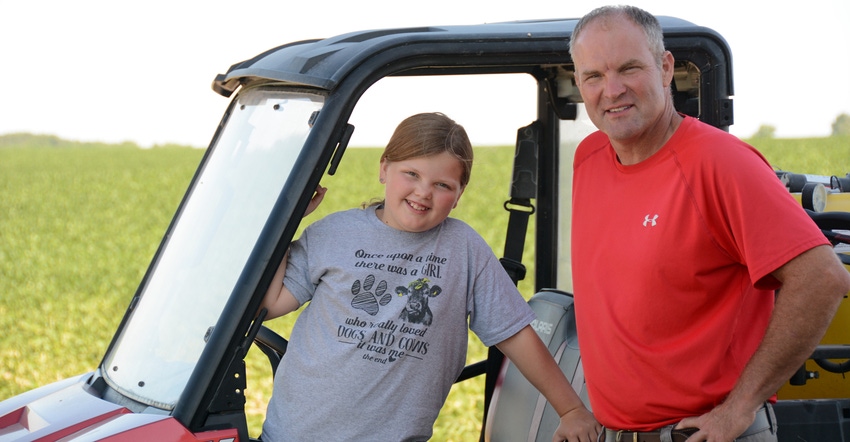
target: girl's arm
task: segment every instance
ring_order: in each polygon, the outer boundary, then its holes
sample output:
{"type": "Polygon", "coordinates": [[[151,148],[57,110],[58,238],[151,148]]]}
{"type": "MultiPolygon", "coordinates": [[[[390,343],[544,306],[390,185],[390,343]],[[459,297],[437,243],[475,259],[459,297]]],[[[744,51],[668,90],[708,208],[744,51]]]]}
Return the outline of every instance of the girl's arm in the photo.
{"type": "MultiPolygon", "coordinates": [[[[269,311],[265,319],[266,321],[289,313],[298,309],[300,304],[288,289],[283,284],[285,274],[289,255],[288,249],[278,268],[260,306],[260,309],[265,308],[269,311]]],[[[319,184],[305,212],[304,216],[308,215],[316,209],[323,199],[327,189],[319,184]]]]}
{"type": "Polygon", "coordinates": [[[553,407],[560,417],[560,423],[552,441],[585,442],[594,442],[602,428],[582,402],[545,346],[531,326],[527,326],[515,335],[496,345],[517,367],[527,380],[539,390],[553,407]]]}
{"type": "Polygon", "coordinates": [[[278,268],[260,306],[260,310],[265,307],[268,311],[265,321],[285,315],[298,309],[300,304],[291,292],[283,285],[283,281],[289,256],[289,251],[288,249],[278,268]]]}

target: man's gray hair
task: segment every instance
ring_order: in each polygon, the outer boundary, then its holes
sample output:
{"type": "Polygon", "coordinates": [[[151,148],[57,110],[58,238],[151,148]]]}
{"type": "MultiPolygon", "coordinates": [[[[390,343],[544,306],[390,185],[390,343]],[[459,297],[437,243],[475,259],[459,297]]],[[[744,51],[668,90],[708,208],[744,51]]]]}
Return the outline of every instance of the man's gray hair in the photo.
{"type": "Polygon", "coordinates": [[[649,48],[660,66],[665,49],[664,45],[662,28],[656,17],[644,10],[634,6],[620,5],[615,6],[604,6],[593,10],[581,18],[574,28],[569,43],[569,50],[571,54],[573,53],[574,43],[585,27],[591,22],[599,18],[617,16],[624,16],[642,28],[647,38],[649,48]]]}

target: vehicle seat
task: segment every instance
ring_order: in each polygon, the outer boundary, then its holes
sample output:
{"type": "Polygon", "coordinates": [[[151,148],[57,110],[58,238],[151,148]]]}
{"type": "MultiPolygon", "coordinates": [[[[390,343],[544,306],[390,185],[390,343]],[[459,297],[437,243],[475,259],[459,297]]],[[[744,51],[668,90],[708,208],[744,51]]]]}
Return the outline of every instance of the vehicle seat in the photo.
{"type": "MultiPolygon", "coordinates": [[[[512,363],[506,358],[497,381],[490,404],[485,425],[484,439],[491,442],[504,441],[550,441],[559,423],[559,416],[542,395],[532,386],[512,363]]],[[[585,405],[590,409],[580,357],[577,337],[572,294],[554,289],[545,289],[536,294],[528,301],[538,318],[531,324],[557,362],[585,405]]]]}

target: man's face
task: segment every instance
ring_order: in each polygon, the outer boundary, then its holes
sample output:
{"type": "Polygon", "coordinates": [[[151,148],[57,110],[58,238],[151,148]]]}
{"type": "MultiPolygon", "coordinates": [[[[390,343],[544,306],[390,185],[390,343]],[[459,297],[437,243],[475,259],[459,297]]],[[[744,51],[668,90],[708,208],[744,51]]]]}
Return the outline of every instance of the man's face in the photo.
{"type": "Polygon", "coordinates": [[[672,110],[668,89],[673,73],[673,57],[669,52],[665,52],[660,68],[650,49],[645,34],[641,28],[630,20],[621,16],[599,17],[587,25],[574,43],[572,55],[576,66],[576,81],[590,118],[597,128],[606,133],[612,141],[624,144],[640,142],[654,126],[660,124],[667,109],[672,110]]]}

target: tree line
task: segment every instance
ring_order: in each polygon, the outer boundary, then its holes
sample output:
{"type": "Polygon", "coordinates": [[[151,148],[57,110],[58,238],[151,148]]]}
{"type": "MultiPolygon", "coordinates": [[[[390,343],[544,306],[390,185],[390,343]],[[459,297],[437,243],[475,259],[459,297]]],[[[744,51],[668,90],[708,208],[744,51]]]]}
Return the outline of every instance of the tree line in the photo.
{"type": "MultiPolygon", "coordinates": [[[[831,136],[850,136],[850,115],[843,113],[838,115],[836,119],[832,124],[832,129],[831,136]]],[[[764,124],[763,123],[753,135],[752,138],[774,138],[776,130],[775,126],[764,124]]]]}

